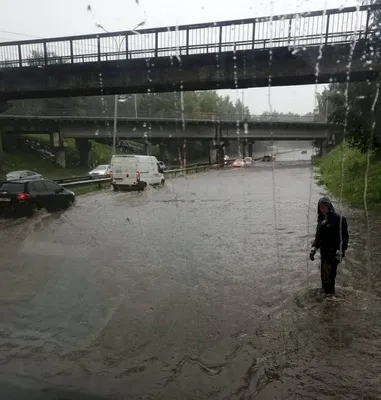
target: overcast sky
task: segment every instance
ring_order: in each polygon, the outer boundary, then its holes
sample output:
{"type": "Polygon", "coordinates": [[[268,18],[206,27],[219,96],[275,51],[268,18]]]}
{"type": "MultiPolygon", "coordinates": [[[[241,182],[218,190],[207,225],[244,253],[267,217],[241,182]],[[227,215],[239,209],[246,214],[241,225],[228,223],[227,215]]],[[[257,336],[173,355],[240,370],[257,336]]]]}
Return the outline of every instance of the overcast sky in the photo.
{"type": "MultiPolygon", "coordinates": [[[[163,26],[176,25],[265,16],[269,15],[290,13],[356,5],[356,1],[324,0],[233,0],[229,1],[213,0],[64,0],[14,0],[10,1],[0,0],[0,41],[20,40],[24,39],[96,33],[101,31],[96,27],[96,23],[100,23],[109,31],[127,30],[131,29],[144,19],[146,28],[163,26]],[[88,5],[91,5],[91,12],[87,11],[88,5]]],[[[315,102],[315,85],[308,86],[278,87],[272,87],[270,96],[272,109],[281,112],[292,112],[304,114],[313,110],[315,102]]],[[[253,88],[245,90],[244,101],[253,114],[259,114],[269,109],[269,88],[253,88]]],[[[241,91],[219,91],[230,94],[233,100],[241,96],[241,91]]],[[[318,90],[322,91],[322,86],[318,86],[318,90]]]]}

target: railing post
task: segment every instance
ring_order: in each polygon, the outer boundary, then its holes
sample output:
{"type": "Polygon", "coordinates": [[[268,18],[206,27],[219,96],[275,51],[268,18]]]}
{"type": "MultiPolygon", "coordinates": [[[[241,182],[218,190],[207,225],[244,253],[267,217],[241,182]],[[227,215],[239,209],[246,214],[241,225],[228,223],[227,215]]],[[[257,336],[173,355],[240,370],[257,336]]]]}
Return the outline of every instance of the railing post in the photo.
{"type": "Polygon", "coordinates": [[[126,56],[126,60],[128,60],[129,47],[128,38],[129,40],[129,35],[127,32],[125,39],[125,44],[126,56]]]}
{"type": "Polygon", "coordinates": [[[70,38],[70,55],[71,63],[74,63],[74,55],[73,46],[73,42],[70,38]]]}
{"type": "Polygon", "coordinates": [[[189,53],[189,26],[186,31],[186,55],[190,54],[189,53]]]}
{"type": "Polygon", "coordinates": [[[155,57],[158,57],[158,33],[156,30],[155,35],[155,57]]]}
{"type": "Polygon", "coordinates": [[[19,67],[22,67],[22,55],[21,46],[19,43],[18,47],[18,51],[19,63],[19,67]]]}
{"type": "Polygon", "coordinates": [[[252,40],[252,50],[254,50],[255,42],[255,36],[256,24],[254,19],[253,25],[252,40]]]}
{"type": "Polygon", "coordinates": [[[219,40],[219,53],[221,53],[222,49],[222,30],[223,26],[221,25],[220,24],[219,40]]]}
{"type": "Polygon", "coordinates": [[[97,48],[98,58],[98,62],[102,61],[101,60],[101,47],[100,38],[98,35],[97,40],[97,48]]]}
{"type": "Polygon", "coordinates": [[[330,14],[328,14],[327,17],[326,35],[324,36],[326,36],[325,39],[325,45],[327,45],[328,41],[329,30],[330,14]]]}
{"type": "Polygon", "coordinates": [[[47,66],[48,62],[47,47],[47,45],[45,41],[43,42],[44,54],[44,65],[47,66]]]}
{"type": "Polygon", "coordinates": [[[368,7],[367,14],[366,24],[365,31],[365,38],[366,40],[368,35],[368,31],[370,16],[370,10],[368,7]]]}

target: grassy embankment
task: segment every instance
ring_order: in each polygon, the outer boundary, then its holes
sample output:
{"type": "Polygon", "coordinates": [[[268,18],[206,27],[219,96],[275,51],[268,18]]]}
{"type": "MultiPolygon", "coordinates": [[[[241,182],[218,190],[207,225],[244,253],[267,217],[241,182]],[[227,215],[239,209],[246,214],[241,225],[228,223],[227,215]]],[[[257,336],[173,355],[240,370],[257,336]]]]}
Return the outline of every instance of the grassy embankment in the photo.
{"type": "MultiPolygon", "coordinates": [[[[9,152],[4,152],[4,168],[5,172],[27,169],[33,170],[39,172],[47,179],[51,179],[68,178],[74,176],[86,175],[89,169],[78,166],[78,154],[75,147],[74,139],[69,139],[67,142],[66,154],[67,168],[63,168],[30,152],[27,152],[23,150],[13,149],[9,152]]],[[[107,164],[110,162],[112,151],[110,146],[93,142],[89,155],[91,163],[98,164],[107,164]]],[[[26,134],[22,136],[28,140],[32,140],[38,142],[42,145],[49,145],[49,135],[26,134]]],[[[84,194],[96,190],[98,186],[88,186],[75,189],[75,194],[84,194]]]]}
{"type": "MultiPolygon", "coordinates": [[[[339,200],[341,193],[341,184],[343,183],[342,189],[343,201],[354,207],[364,208],[364,200],[365,178],[367,163],[367,155],[354,148],[346,146],[339,145],[322,158],[318,157],[313,160],[318,173],[317,179],[319,184],[325,185],[330,193],[339,200]],[[344,155],[344,177],[342,180],[342,155],[344,155]]],[[[381,211],[381,151],[373,153],[370,160],[370,164],[367,181],[367,204],[370,209],[381,211]]]]}

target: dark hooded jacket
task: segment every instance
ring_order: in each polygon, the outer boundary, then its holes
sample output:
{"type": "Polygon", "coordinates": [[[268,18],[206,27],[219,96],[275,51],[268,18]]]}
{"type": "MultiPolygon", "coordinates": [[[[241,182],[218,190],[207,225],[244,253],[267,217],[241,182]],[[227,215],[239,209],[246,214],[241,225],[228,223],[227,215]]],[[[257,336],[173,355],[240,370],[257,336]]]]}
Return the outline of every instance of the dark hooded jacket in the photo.
{"type": "Polygon", "coordinates": [[[346,251],[348,247],[349,236],[346,218],[337,214],[329,198],[323,197],[319,200],[317,209],[318,217],[318,221],[315,238],[313,245],[318,249],[320,249],[322,256],[333,256],[337,250],[340,250],[340,241],[342,253],[346,251]],[[329,210],[327,216],[324,216],[319,209],[321,205],[327,205],[329,210]]]}

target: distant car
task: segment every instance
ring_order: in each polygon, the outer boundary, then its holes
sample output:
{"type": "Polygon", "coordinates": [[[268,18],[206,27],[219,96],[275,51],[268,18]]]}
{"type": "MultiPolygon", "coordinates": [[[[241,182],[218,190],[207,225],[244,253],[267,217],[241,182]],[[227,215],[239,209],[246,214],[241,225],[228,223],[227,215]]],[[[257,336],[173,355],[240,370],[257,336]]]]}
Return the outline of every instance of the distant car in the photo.
{"type": "Polygon", "coordinates": [[[102,178],[111,177],[111,165],[99,165],[92,170],[89,173],[90,176],[96,178],[102,178]]]}
{"type": "Polygon", "coordinates": [[[301,150],[301,154],[307,154],[307,150],[303,150],[302,152],[301,150]]]}
{"type": "Polygon", "coordinates": [[[265,155],[262,159],[263,162],[270,162],[275,160],[275,157],[271,155],[265,155]]]}
{"type": "Polygon", "coordinates": [[[246,161],[243,159],[236,159],[232,164],[233,167],[245,167],[246,165],[246,161]]]}
{"type": "Polygon", "coordinates": [[[42,175],[34,171],[27,170],[23,170],[21,171],[14,171],[10,172],[6,175],[7,181],[26,181],[39,180],[43,179],[42,175]]]}
{"type": "Polygon", "coordinates": [[[67,208],[75,202],[75,194],[69,190],[52,181],[46,180],[40,180],[36,181],[7,181],[0,184],[0,214],[9,211],[19,212],[30,217],[36,209],[44,208],[49,212],[67,208]]]}
{"type": "Polygon", "coordinates": [[[244,160],[245,161],[247,165],[251,165],[254,164],[254,161],[252,157],[245,157],[244,160]]]}
{"type": "Polygon", "coordinates": [[[168,168],[167,167],[163,161],[158,161],[158,165],[161,170],[164,171],[168,168]]]}

